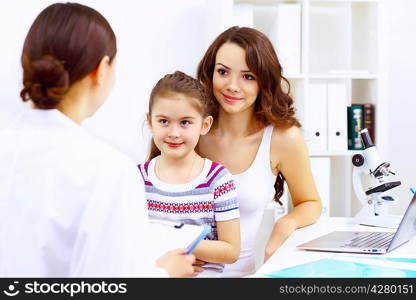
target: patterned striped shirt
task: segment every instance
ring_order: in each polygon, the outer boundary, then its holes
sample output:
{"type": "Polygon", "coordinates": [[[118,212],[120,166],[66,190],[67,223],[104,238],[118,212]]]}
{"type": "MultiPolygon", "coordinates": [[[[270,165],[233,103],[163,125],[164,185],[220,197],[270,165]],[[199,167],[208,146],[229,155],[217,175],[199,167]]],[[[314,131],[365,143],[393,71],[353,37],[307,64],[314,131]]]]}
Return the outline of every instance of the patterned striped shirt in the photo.
{"type": "MultiPolygon", "coordinates": [[[[211,231],[207,236],[207,240],[218,240],[216,221],[224,221],[239,218],[239,205],[234,181],[231,174],[224,166],[206,159],[204,165],[203,169],[199,176],[190,182],[183,184],[171,184],[163,182],[156,177],[154,169],[157,157],[152,160],[138,166],[145,184],[146,195],[149,217],[153,218],[181,222],[186,224],[207,225],[211,227],[211,231]]],[[[218,271],[222,271],[223,264],[216,264],[218,271]]]]}

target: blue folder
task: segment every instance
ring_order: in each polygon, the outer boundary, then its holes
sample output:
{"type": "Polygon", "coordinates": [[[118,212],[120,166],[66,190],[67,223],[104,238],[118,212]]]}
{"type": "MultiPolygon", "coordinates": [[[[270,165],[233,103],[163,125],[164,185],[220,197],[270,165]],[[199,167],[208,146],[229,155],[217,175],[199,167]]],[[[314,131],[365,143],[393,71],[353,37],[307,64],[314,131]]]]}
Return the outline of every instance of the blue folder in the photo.
{"type": "MultiPolygon", "coordinates": [[[[279,270],[264,275],[267,277],[277,278],[320,277],[329,278],[344,277],[353,278],[370,277],[375,278],[396,277],[403,278],[407,277],[416,278],[416,270],[412,270],[382,266],[342,260],[330,258],[327,258],[279,270]]],[[[387,260],[401,262],[412,263],[416,263],[416,259],[398,258],[382,258],[387,260]]]]}

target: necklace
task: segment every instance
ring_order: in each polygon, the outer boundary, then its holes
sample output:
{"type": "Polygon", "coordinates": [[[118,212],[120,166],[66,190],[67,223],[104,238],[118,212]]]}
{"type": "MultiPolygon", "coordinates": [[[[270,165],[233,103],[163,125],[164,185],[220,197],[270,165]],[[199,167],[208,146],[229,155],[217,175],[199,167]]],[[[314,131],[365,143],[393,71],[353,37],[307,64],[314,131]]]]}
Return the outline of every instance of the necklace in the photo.
{"type": "MultiPolygon", "coordinates": [[[[192,174],[193,169],[198,156],[199,155],[195,154],[194,157],[191,167],[187,174],[186,178],[182,181],[185,181],[178,184],[184,183],[188,183],[187,182],[191,181],[192,178],[190,178],[192,174]]],[[[160,170],[160,158],[159,156],[155,163],[155,173],[158,178],[161,179],[159,168],[160,170]]]]}

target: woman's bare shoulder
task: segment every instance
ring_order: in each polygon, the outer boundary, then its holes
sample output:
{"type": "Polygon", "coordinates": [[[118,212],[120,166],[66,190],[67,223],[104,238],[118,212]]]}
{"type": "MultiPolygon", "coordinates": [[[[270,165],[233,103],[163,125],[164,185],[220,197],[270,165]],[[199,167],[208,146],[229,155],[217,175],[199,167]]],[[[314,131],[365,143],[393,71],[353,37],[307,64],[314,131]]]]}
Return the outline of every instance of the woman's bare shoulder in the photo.
{"type": "Polygon", "coordinates": [[[296,145],[303,146],[305,142],[303,133],[302,129],[296,126],[292,126],[288,128],[282,128],[274,127],[272,138],[272,148],[281,149],[279,150],[293,149],[296,145]]]}
{"type": "Polygon", "coordinates": [[[270,150],[270,159],[271,167],[275,175],[280,170],[282,162],[286,161],[292,157],[299,157],[299,155],[307,155],[306,148],[302,131],[298,126],[294,126],[287,128],[282,128],[274,127],[272,135],[270,150]]]}

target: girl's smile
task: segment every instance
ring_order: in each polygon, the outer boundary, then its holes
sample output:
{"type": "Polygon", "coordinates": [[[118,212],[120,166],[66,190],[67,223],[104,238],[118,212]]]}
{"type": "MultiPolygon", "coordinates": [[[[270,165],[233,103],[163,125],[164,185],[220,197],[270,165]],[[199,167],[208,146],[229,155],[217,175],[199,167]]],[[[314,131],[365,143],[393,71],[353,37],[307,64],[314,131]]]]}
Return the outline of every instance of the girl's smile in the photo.
{"type": "Polygon", "coordinates": [[[176,148],[182,145],[183,143],[184,142],[180,143],[176,143],[168,142],[164,142],[171,148],[176,148]]]}

